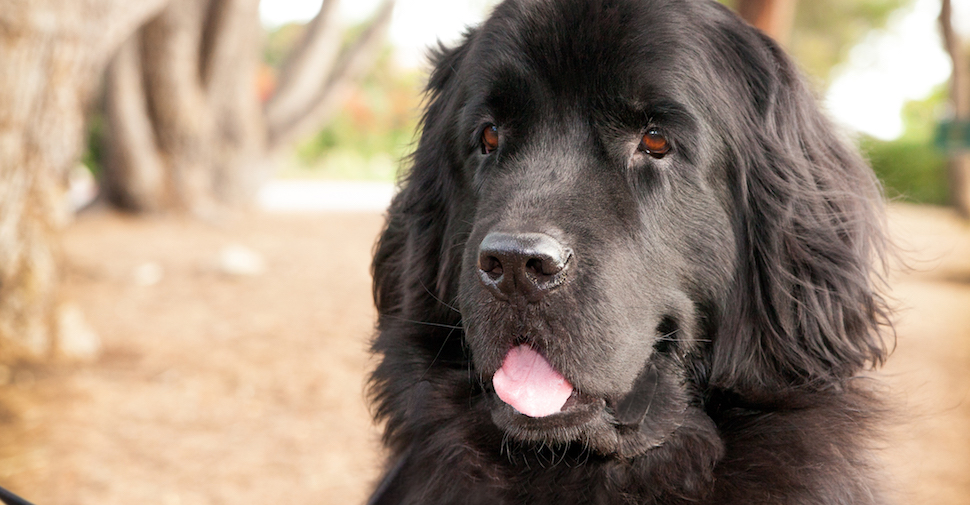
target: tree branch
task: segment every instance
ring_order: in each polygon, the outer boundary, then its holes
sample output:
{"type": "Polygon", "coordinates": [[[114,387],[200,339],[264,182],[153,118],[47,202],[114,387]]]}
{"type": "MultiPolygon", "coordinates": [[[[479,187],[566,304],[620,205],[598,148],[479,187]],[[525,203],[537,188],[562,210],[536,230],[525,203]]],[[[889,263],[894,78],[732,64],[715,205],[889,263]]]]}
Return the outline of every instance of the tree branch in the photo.
{"type": "Polygon", "coordinates": [[[958,34],[954,31],[952,23],[952,9],[951,0],[943,0],[939,20],[945,48],[952,61],[953,67],[950,84],[951,88],[951,98],[954,108],[955,115],[958,120],[965,120],[970,119],[970,69],[968,69],[968,58],[958,34]]]}
{"type": "Polygon", "coordinates": [[[298,115],[276,124],[270,124],[269,133],[269,145],[271,149],[277,149],[290,143],[300,137],[308,134],[330,119],[355,82],[369,69],[381,48],[392,17],[395,0],[384,0],[374,19],[346,52],[340,58],[324,85],[320,87],[313,101],[298,115]]]}
{"type": "Polygon", "coordinates": [[[336,15],[339,0],[325,0],[319,12],[308,25],[305,33],[284,64],[277,90],[266,104],[265,113],[270,131],[274,130],[289,122],[312,105],[320,88],[333,71],[341,45],[341,31],[337,28],[336,15]]]}
{"type": "Polygon", "coordinates": [[[101,28],[98,32],[90,34],[99,38],[99,47],[97,52],[106,58],[103,63],[107,65],[107,58],[111,57],[120,46],[147,21],[161,12],[171,0],[140,0],[136,1],[124,0],[112,0],[105,3],[106,7],[102,18],[105,22],[99,23],[94,23],[90,26],[101,28]]]}
{"type": "Polygon", "coordinates": [[[263,168],[263,156],[267,136],[262,106],[257,93],[256,83],[261,45],[258,6],[259,0],[215,0],[209,11],[203,33],[201,75],[214,123],[214,147],[216,151],[213,161],[214,191],[219,202],[233,206],[241,206],[251,201],[268,171],[263,168]]]}

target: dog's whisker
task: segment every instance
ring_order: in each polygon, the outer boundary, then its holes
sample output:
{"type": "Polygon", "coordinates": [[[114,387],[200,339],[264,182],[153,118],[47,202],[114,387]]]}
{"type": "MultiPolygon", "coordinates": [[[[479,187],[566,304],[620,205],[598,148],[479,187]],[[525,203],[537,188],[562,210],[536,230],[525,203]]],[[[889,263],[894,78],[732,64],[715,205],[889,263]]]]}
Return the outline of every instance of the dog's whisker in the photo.
{"type": "Polygon", "coordinates": [[[463,327],[459,325],[450,325],[442,323],[437,323],[424,321],[420,321],[401,317],[388,314],[382,314],[381,317],[393,319],[409,323],[421,325],[428,326],[452,329],[463,330],[463,327]]]}
{"type": "Polygon", "coordinates": [[[568,447],[562,447],[562,452],[561,456],[557,462],[555,462],[553,466],[555,467],[563,463],[566,459],[568,452],[568,447]]]}
{"type": "Polygon", "coordinates": [[[460,310],[442,300],[429,290],[427,286],[422,282],[421,283],[422,287],[429,296],[430,296],[436,301],[446,307],[459,314],[461,314],[460,310]]]}
{"type": "Polygon", "coordinates": [[[422,375],[420,380],[424,380],[426,376],[431,370],[434,366],[454,332],[456,328],[452,328],[442,341],[442,343],[433,359],[422,375]]]}
{"type": "Polygon", "coordinates": [[[546,448],[546,442],[541,440],[539,449],[535,453],[537,457],[536,459],[539,464],[541,468],[546,468],[546,466],[543,455],[543,452],[546,448]]]}
{"type": "Polygon", "coordinates": [[[513,453],[509,440],[510,434],[504,431],[502,439],[500,446],[500,454],[505,456],[510,463],[514,464],[514,460],[513,453]]]}

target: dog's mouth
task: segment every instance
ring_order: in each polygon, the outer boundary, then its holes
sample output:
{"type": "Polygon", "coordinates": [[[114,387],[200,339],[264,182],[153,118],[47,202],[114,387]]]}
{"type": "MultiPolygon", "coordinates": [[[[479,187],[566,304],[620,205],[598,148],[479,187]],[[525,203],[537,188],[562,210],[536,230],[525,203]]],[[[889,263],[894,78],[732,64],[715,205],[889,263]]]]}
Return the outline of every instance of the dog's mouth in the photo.
{"type": "Polygon", "coordinates": [[[495,393],[504,402],[523,415],[534,418],[547,417],[567,410],[567,403],[575,403],[577,393],[573,386],[560,372],[555,369],[543,355],[528,345],[523,344],[510,348],[502,365],[494,375],[492,380],[495,393]]]}
{"type": "Polygon", "coordinates": [[[655,365],[648,365],[637,379],[632,391],[617,400],[590,395],[574,387],[540,352],[525,343],[509,349],[502,365],[493,375],[491,386],[493,422],[515,440],[545,444],[567,444],[579,440],[598,453],[629,456],[659,445],[668,434],[679,426],[685,405],[680,401],[670,402],[673,398],[658,394],[658,389],[664,381],[655,365]],[[651,405],[666,413],[655,419],[648,415],[651,405]]]}
{"type": "Polygon", "coordinates": [[[540,352],[525,343],[511,348],[506,355],[502,365],[494,374],[492,380],[493,391],[498,399],[500,408],[512,409],[520,421],[536,426],[546,424],[543,419],[560,426],[564,423],[581,423],[583,415],[591,413],[605,406],[605,402],[577,390],[540,352]]]}
{"type": "Polygon", "coordinates": [[[573,439],[588,438],[588,433],[602,423],[607,405],[606,400],[586,394],[577,389],[538,351],[525,343],[510,348],[501,367],[493,374],[492,387],[495,401],[493,405],[493,421],[514,438],[527,442],[566,443],[573,439]]]}

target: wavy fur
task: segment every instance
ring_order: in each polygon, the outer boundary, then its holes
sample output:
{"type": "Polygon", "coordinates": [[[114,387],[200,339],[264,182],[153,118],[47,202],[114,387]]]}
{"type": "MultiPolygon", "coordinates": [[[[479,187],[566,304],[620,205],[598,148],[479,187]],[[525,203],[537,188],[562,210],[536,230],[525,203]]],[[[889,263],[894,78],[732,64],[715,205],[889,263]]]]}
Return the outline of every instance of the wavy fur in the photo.
{"type": "Polygon", "coordinates": [[[776,44],[715,3],[699,0],[507,0],[455,47],[435,50],[420,139],[377,246],[373,266],[379,332],[371,347],[380,360],[368,389],[391,454],[387,473],[371,503],[525,503],[788,504],[883,503],[883,492],[867,448],[881,408],[860,372],[882,363],[888,352],[881,334],[890,314],[879,292],[879,264],[886,248],[880,189],[868,166],[819,110],[793,64],[776,44]],[[575,248],[579,266],[567,285],[537,305],[515,310],[488,297],[472,273],[479,241],[490,229],[553,227],[575,248]],[[583,391],[603,398],[602,418],[586,427],[552,420],[534,432],[495,400],[489,379],[513,337],[539,348],[583,391]],[[638,431],[610,425],[616,398],[626,394],[642,362],[660,369],[659,402],[638,431]],[[667,128],[676,151],[662,160],[615,156],[646,119],[667,128]],[[478,151],[475,128],[486,120],[503,127],[503,147],[488,156],[478,151]],[[635,115],[614,99],[639,89],[632,100],[635,115]]]}

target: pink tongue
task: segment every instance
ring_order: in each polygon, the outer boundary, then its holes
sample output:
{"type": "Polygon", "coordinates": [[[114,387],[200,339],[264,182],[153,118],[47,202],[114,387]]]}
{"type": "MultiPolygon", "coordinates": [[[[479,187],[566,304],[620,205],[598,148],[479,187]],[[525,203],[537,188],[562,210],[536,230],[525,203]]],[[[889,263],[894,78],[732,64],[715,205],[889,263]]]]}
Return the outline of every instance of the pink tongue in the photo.
{"type": "Polygon", "coordinates": [[[520,345],[511,349],[506,356],[503,365],[493,376],[493,385],[498,397],[521,413],[531,417],[543,417],[559,412],[573,391],[573,387],[560,373],[555,370],[543,356],[526,345],[520,345]]]}

